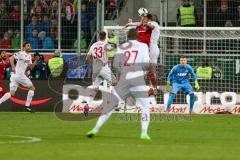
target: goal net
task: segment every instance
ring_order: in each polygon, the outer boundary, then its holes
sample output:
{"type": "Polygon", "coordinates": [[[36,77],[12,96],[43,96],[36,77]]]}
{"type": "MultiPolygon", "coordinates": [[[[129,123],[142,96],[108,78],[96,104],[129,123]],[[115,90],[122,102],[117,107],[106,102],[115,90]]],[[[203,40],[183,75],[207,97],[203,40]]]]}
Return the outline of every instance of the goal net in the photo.
{"type": "MultiPolygon", "coordinates": [[[[186,55],[188,58],[188,62],[194,69],[197,75],[201,88],[196,94],[197,98],[195,107],[195,111],[199,113],[209,113],[225,111],[239,112],[238,103],[239,105],[240,83],[239,63],[240,55],[240,28],[228,27],[221,28],[203,27],[161,27],[160,46],[163,56],[163,61],[165,74],[165,78],[174,65],[179,63],[179,55],[186,55]]],[[[177,95],[175,103],[178,104],[186,104],[186,99],[183,93],[177,95]]]]}
{"type": "MultiPolygon", "coordinates": [[[[174,65],[178,64],[180,55],[186,55],[188,58],[188,62],[194,69],[198,77],[201,89],[195,93],[196,97],[196,101],[194,109],[195,113],[213,113],[225,111],[229,111],[233,113],[240,113],[240,56],[240,28],[230,27],[217,28],[209,27],[161,27],[160,32],[159,48],[160,48],[159,64],[157,69],[159,88],[163,90],[157,97],[158,106],[152,109],[157,112],[165,105],[169,96],[164,89],[168,73],[174,65]]],[[[188,99],[181,90],[177,96],[171,110],[174,113],[187,113],[189,108],[188,99]]],[[[120,26],[109,26],[104,29],[108,32],[110,29],[112,34],[113,32],[117,38],[118,36],[118,43],[121,43],[122,39],[126,40],[126,31],[120,26]]]]}

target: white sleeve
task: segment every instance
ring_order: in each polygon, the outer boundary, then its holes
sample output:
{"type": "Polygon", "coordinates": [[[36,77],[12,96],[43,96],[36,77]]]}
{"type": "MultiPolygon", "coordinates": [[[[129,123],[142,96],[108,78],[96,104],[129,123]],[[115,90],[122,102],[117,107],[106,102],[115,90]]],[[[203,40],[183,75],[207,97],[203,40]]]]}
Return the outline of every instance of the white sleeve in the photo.
{"type": "Polygon", "coordinates": [[[154,29],[160,29],[160,27],[157,22],[151,21],[153,22],[149,22],[150,25],[154,26],[154,29]]]}
{"type": "Polygon", "coordinates": [[[116,54],[123,54],[123,52],[118,46],[116,54]]]}
{"type": "Polygon", "coordinates": [[[32,58],[31,53],[29,57],[30,57],[30,64],[32,64],[32,58]]]}
{"type": "Polygon", "coordinates": [[[24,60],[25,58],[25,54],[21,51],[19,52],[18,52],[13,55],[15,59],[20,60],[24,60]]]}
{"type": "Polygon", "coordinates": [[[22,59],[20,58],[21,56],[21,52],[17,52],[13,54],[14,58],[17,59],[22,59]]]}
{"type": "Polygon", "coordinates": [[[108,43],[107,42],[105,49],[106,50],[108,51],[113,49],[113,47],[108,43]]]}
{"type": "Polygon", "coordinates": [[[141,22],[132,22],[127,24],[130,26],[137,26],[141,25],[141,22]]]}

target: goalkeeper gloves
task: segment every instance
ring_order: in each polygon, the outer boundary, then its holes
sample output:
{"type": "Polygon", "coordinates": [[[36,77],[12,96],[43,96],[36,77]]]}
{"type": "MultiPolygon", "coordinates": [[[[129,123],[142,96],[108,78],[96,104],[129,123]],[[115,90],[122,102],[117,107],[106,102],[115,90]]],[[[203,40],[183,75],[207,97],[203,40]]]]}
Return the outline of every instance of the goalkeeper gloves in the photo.
{"type": "Polygon", "coordinates": [[[194,86],[197,92],[200,88],[198,81],[197,80],[193,83],[196,84],[194,86]]]}

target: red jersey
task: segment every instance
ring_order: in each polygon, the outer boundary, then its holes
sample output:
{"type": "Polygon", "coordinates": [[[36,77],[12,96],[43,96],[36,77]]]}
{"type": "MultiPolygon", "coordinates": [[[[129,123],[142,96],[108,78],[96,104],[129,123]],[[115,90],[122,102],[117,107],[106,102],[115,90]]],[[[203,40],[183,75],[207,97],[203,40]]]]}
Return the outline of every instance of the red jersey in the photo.
{"type": "Polygon", "coordinates": [[[152,29],[150,27],[141,25],[139,26],[136,27],[136,28],[138,35],[138,41],[146,44],[149,46],[150,45],[150,41],[152,32],[152,29]]]}
{"type": "Polygon", "coordinates": [[[4,77],[5,69],[11,66],[9,65],[11,64],[6,64],[6,62],[0,58],[0,82],[1,84],[4,77]]]}
{"type": "Polygon", "coordinates": [[[0,98],[2,98],[2,97],[6,92],[7,94],[7,88],[3,86],[2,81],[4,77],[5,69],[11,66],[9,65],[11,64],[6,64],[6,62],[0,58],[0,85],[1,89],[0,94],[0,98]]]}

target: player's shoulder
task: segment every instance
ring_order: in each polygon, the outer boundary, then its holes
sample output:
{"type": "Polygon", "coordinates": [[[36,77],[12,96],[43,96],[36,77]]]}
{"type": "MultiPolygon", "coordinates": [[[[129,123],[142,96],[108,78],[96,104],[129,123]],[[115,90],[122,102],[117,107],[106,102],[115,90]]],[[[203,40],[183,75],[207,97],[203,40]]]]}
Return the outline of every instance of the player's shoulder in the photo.
{"type": "Polygon", "coordinates": [[[157,22],[153,21],[151,21],[150,24],[156,27],[160,28],[160,26],[157,22]]]}
{"type": "Polygon", "coordinates": [[[28,57],[32,58],[32,54],[30,53],[25,55],[29,56],[28,57]]]}
{"type": "Polygon", "coordinates": [[[192,69],[192,66],[189,64],[188,64],[185,66],[189,69],[192,69]]]}
{"type": "Polygon", "coordinates": [[[158,26],[160,25],[156,22],[154,21],[152,21],[150,22],[149,23],[156,26],[158,26]]]}
{"type": "Polygon", "coordinates": [[[19,52],[15,52],[15,54],[23,54],[25,52],[21,51],[17,51],[19,52]]]}
{"type": "Polygon", "coordinates": [[[143,48],[147,48],[148,50],[148,48],[147,44],[140,42],[136,40],[132,42],[134,43],[134,44],[139,47],[143,48]]]}
{"type": "Polygon", "coordinates": [[[95,42],[90,46],[96,46],[98,43],[99,42],[95,42]]]}
{"type": "Polygon", "coordinates": [[[24,54],[24,52],[22,51],[17,51],[19,52],[15,52],[14,55],[15,56],[25,55],[24,54]]]}
{"type": "Polygon", "coordinates": [[[180,68],[180,64],[176,64],[173,68],[173,69],[177,69],[180,68]]]}
{"type": "Polygon", "coordinates": [[[98,42],[94,42],[91,46],[89,50],[91,51],[92,50],[96,47],[98,42]]]}

